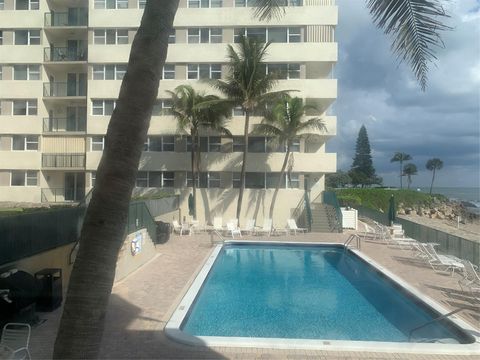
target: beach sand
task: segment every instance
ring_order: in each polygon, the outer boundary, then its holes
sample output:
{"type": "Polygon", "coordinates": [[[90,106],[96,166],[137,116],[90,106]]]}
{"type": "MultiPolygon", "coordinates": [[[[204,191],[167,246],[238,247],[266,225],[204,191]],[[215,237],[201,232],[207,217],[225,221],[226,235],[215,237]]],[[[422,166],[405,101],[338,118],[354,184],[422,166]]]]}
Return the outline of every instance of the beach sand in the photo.
{"type": "Polygon", "coordinates": [[[468,220],[465,224],[461,223],[459,224],[459,228],[457,228],[457,222],[449,220],[443,219],[434,219],[423,216],[413,215],[398,215],[397,217],[401,218],[420,224],[464,238],[478,242],[480,242],[480,219],[468,220]]]}

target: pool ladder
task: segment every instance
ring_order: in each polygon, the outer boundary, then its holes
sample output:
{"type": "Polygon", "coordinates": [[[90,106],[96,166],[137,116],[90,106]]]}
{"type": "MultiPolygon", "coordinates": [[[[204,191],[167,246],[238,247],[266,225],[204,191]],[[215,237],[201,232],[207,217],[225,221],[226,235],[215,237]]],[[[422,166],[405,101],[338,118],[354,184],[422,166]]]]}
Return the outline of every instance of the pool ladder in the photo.
{"type": "Polygon", "coordinates": [[[346,251],[348,247],[354,240],[356,241],[356,245],[357,249],[361,249],[361,240],[360,236],[356,234],[353,234],[348,237],[349,238],[345,241],[344,246],[344,250],[346,251]]]}

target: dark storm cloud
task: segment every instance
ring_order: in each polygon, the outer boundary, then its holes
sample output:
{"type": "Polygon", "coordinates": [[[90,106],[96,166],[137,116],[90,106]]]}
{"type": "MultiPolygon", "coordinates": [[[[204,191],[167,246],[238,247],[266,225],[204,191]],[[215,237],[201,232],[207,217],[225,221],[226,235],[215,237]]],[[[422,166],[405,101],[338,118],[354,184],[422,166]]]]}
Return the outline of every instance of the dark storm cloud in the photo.
{"type": "Polygon", "coordinates": [[[480,47],[478,2],[474,0],[465,0],[446,2],[451,17],[448,24],[456,29],[443,35],[446,49],[438,49],[438,62],[430,67],[428,88],[426,92],[421,92],[407,65],[399,64],[390,50],[390,39],[373,26],[363,1],[339,0],[339,24],[336,35],[339,46],[339,59],[335,73],[338,79],[339,94],[334,109],[338,118],[337,137],[327,144],[327,151],[338,152],[338,169],[348,170],[351,164],[358,130],[362,124],[366,126],[370,140],[375,167],[387,184],[396,185],[398,181],[398,164],[391,164],[390,159],[395,151],[410,153],[420,172],[415,181],[416,186],[427,185],[432,174],[424,169],[426,161],[433,157],[440,157],[445,163],[441,184],[445,186],[479,186],[480,142],[479,96],[480,78],[480,47]]]}

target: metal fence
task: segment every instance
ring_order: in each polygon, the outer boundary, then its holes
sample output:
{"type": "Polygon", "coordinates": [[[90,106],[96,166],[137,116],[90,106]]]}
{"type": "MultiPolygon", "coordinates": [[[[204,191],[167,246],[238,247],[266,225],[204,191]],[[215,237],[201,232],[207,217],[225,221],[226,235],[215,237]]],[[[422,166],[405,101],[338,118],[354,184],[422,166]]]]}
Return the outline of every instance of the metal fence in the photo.
{"type": "Polygon", "coordinates": [[[335,192],[331,191],[324,191],[323,194],[323,203],[332,206],[335,210],[336,215],[336,219],[335,220],[337,224],[336,225],[341,233],[343,226],[343,219],[341,211],[337,197],[335,192]]]}
{"type": "Polygon", "coordinates": [[[139,201],[130,203],[129,207],[127,225],[126,230],[126,234],[130,234],[143,228],[146,228],[149,234],[151,239],[154,240],[156,236],[156,224],[153,217],[144,201],[139,201]]]}
{"type": "Polygon", "coordinates": [[[142,200],[146,205],[150,213],[154,218],[156,217],[179,209],[179,196],[177,195],[167,197],[158,199],[150,199],[142,200]]]}
{"type": "MultiPolygon", "coordinates": [[[[438,249],[441,253],[455,256],[462,259],[468,260],[474,264],[480,267],[480,242],[478,242],[460,237],[413,222],[402,218],[397,218],[395,222],[401,224],[407,236],[415,239],[421,242],[431,242],[439,244],[438,249]]],[[[372,209],[360,206],[356,206],[360,216],[366,217],[388,226],[388,215],[372,209]]]]}
{"type": "Polygon", "coordinates": [[[84,206],[66,209],[58,209],[49,211],[11,216],[0,217],[0,265],[18,260],[74,242],[78,239],[83,221],[85,210],[84,206]]]}

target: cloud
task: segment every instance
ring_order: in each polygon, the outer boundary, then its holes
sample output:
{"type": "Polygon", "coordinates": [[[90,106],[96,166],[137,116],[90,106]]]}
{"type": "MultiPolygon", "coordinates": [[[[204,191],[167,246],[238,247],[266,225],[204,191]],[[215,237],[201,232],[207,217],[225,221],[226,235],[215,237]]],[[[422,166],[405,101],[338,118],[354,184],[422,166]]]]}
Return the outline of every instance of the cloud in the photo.
{"type": "Polygon", "coordinates": [[[438,183],[444,186],[480,186],[480,108],[479,104],[480,74],[480,11],[479,2],[474,0],[444,1],[450,17],[447,24],[455,30],[442,34],[446,49],[437,49],[438,60],[430,66],[428,87],[426,92],[421,91],[407,64],[400,64],[390,50],[390,39],[374,26],[363,1],[339,0],[339,24],[336,34],[339,47],[339,59],[335,72],[339,85],[339,93],[335,108],[337,119],[337,137],[327,142],[327,151],[337,152],[339,169],[348,170],[351,166],[357,134],[362,124],[366,125],[371,145],[374,164],[379,175],[384,177],[384,184],[398,185],[398,164],[391,164],[390,159],[395,151],[409,152],[419,170],[419,175],[414,178],[414,186],[429,185],[431,173],[424,168],[428,158],[439,157],[445,162],[438,183]]]}

